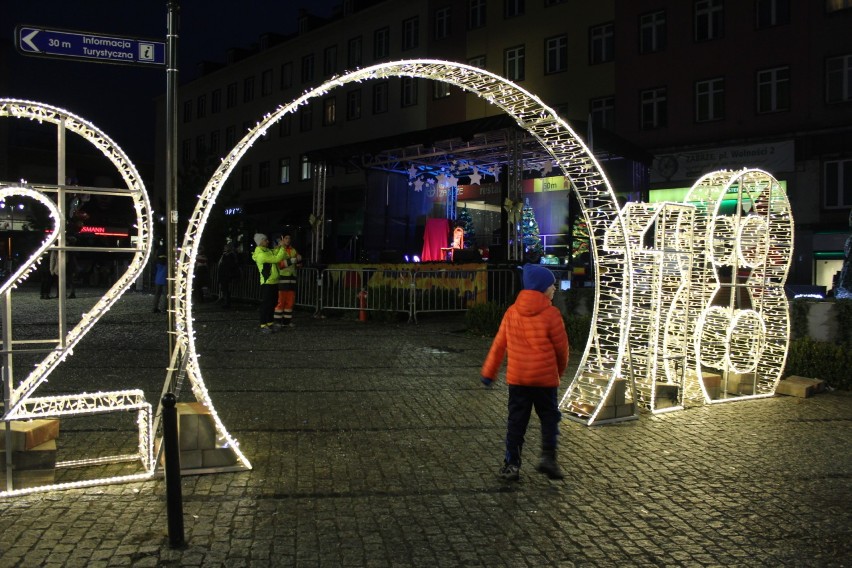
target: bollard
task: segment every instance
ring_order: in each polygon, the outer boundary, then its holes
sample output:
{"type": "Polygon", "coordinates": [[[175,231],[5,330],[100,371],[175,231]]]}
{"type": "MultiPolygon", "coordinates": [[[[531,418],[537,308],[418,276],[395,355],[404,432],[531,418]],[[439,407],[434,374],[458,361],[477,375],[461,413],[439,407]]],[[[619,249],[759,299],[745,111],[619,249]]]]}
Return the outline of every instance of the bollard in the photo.
{"type": "Polygon", "coordinates": [[[185,545],[182,502],[180,452],[177,423],[176,399],[173,393],[167,393],[162,397],[163,415],[163,439],[165,458],[165,472],[169,542],[170,548],[178,548],[185,545]]]}
{"type": "Polygon", "coordinates": [[[367,304],[367,293],[366,289],[362,289],[357,296],[359,303],[359,322],[367,322],[367,310],[366,312],[367,304]]]}

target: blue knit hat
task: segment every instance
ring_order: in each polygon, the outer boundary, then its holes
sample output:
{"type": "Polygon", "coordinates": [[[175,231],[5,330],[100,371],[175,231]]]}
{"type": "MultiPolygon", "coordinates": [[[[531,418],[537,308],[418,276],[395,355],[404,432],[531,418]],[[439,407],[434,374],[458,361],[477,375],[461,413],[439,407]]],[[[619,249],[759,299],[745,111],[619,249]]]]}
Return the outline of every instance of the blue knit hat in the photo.
{"type": "Polygon", "coordinates": [[[531,290],[535,290],[543,293],[552,285],[555,283],[555,277],[551,271],[539,265],[531,264],[526,264],[523,268],[523,281],[524,289],[531,290]]]}

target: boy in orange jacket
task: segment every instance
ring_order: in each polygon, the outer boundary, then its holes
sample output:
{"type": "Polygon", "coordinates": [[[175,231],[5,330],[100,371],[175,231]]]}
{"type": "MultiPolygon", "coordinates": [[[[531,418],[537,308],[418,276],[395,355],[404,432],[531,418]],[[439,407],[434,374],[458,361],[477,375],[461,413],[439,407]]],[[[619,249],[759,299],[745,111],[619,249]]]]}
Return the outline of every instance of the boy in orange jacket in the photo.
{"type": "Polygon", "coordinates": [[[508,350],[506,380],[509,392],[505,459],[499,474],[506,481],[518,481],[524,439],[533,407],[540,420],[542,435],[542,451],[537,470],[552,479],[560,479],[564,477],[555,458],[561,413],[558,409],[557,392],[561,377],[567,366],[569,354],[569,343],[561,313],[551,304],[555,290],[555,278],[552,272],[540,265],[528,264],[523,267],[523,280],[524,288],[506,312],[481,370],[481,382],[490,388],[508,350]]]}

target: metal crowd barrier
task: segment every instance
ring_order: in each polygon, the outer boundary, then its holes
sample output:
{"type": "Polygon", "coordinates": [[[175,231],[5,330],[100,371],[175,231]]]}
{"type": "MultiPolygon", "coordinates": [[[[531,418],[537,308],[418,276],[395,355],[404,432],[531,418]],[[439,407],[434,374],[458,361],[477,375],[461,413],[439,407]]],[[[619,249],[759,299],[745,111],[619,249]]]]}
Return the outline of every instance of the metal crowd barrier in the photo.
{"type": "MultiPolygon", "coordinates": [[[[470,270],[446,269],[424,270],[389,269],[372,267],[327,268],[323,269],[308,267],[297,270],[296,306],[313,309],[316,314],[329,310],[347,310],[361,313],[374,312],[401,313],[408,315],[409,321],[417,321],[417,314],[441,312],[463,312],[474,306],[488,302],[510,305],[521,286],[520,270],[510,268],[470,270]]],[[[231,284],[232,299],[245,301],[256,301],[260,294],[259,276],[255,265],[242,265],[240,277],[231,284]]],[[[217,266],[211,265],[211,293],[218,294],[219,287],[217,266]]]]}

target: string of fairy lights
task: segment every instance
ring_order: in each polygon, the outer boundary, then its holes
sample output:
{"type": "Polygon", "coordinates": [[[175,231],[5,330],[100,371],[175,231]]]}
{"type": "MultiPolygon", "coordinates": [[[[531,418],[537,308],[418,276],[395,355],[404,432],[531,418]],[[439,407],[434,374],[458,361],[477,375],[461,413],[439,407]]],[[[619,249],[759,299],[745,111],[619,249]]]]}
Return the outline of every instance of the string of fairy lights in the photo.
{"type": "MultiPolygon", "coordinates": [[[[683,397],[698,396],[713,403],[701,380],[706,369],[756,374],[754,397],[771,395],[783,367],[789,335],[789,319],[782,290],[792,253],[792,218],[785,193],[773,176],[758,170],[712,172],[698,180],[682,204],[629,204],[620,211],[610,184],[590,150],[565,121],[534,95],[498,75],[464,64],[426,59],[384,63],[335,77],[262,118],[223,159],[198,197],[179,251],[175,276],[175,346],[164,387],[172,384],[176,374],[185,371],[194,397],[208,408],[219,436],[234,452],[241,467],[251,469],[251,464],[217,413],[200,368],[191,297],[195,265],[203,232],[222,188],[242,157],[284,116],[343,85],[389,77],[415,77],[448,83],[482,98],[503,110],[540,143],[577,193],[595,267],[592,328],[577,371],[559,405],[570,416],[590,424],[607,419],[603,413],[618,381],[631,380],[624,401],[655,409],[656,384],[681,384],[683,397]],[[711,304],[721,288],[719,268],[737,264],[750,270],[744,289],[751,300],[749,309],[711,304]],[[752,208],[744,214],[740,205],[734,218],[719,213],[720,204],[732,194],[752,208]],[[653,246],[643,244],[652,232],[653,246]]],[[[66,468],[139,459],[143,473],[10,491],[2,495],[147,479],[154,474],[153,433],[158,431],[160,418],[138,390],[35,398],[34,392],[139,275],[150,255],[152,219],[148,198],[138,174],[121,149],[93,125],[61,109],[29,101],[0,98],[0,117],[22,118],[51,123],[79,135],[101,150],[120,172],[136,212],[136,249],[126,272],[65,337],[11,392],[3,417],[4,421],[135,410],[140,439],[136,454],[63,461],[66,468]]],[[[47,207],[60,233],[64,222],[50,200],[24,185],[0,189],[0,197],[19,195],[37,200],[47,207]]],[[[0,288],[6,295],[35,268],[40,253],[53,245],[50,238],[32,259],[0,288]]],[[[321,220],[325,211],[315,210],[312,215],[321,220]]]]}
{"type": "MultiPolygon", "coordinates": [[[[120,461],[139,460],[142,468],[141,473],[1,491],[0,495],[19,495],[38,491],[82,487],[147,479],[154,475],[151,405],[145,401],[142,391],[113,391],[40,397],[33,396],[38,388],[46,382],[50,374],[73,353],[74,348],[140,275],[150,255],[150,241],[153,222],[147,193],[135,167],[118,145],[91,123],[64,110],[37,102],[13,99],[0,99],[0,118],[28,119],[43,124],[55,125],[60,132],[60,140],[68,132],[78,135],[98,149],[116,168],[125,184],[125,189],[115,191],[132,199],[135,216],[134,228],[136,245],[132,255],[127,269],[72,329],[68,331],[20,383],[15,384],[14,368],[6,368],[7,392],[3,415],[6,425],[13,421],[117,412],[137,411],[138,441],[136,453],[126,456],[112,456],[93,459],[67,460],[58,463],[57,467],[78,467],[89,464],[115,463],[120,461]]],[[[0,189],[0,195],[14,195],[33,199],[46,207],[54,229],[37,250],[0,289],[4,293],[8,311],[12,300],[12,292],[17,284],[37,267],[42,253],[54,245],[65,230],[65,222],[51,199],[24,183],[0,189]]],[[[14,354],[15,345],[13,341],[5,350],[14,354]]]]}

